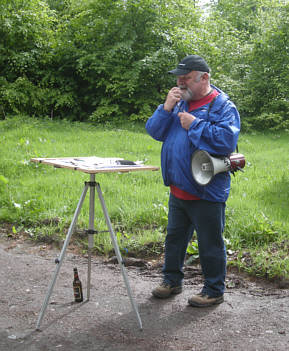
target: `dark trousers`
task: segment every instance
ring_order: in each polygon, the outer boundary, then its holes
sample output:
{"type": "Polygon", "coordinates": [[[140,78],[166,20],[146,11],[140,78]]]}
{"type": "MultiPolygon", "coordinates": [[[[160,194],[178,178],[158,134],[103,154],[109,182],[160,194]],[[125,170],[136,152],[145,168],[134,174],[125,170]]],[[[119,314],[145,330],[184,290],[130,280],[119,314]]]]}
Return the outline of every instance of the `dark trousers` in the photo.
{"type": "Polygon", "coordinates": [[[205,281],[202,292],[212,297],[216,297],[222,295],[225,289],[226,261],[226,250],[222,234],[224,229],[225,219],[225,203],[216,202],[212,202],[204,200],[180,200],[170,193],[167,233],[165,241],[165,260],[163,269],[164,277],[164,281],[172,285],[177,286],[181,285],[184,277],[183,270],[184,261],[188,244],[192,237],[194,230],[197,234],[200,261],[205,281]]]}

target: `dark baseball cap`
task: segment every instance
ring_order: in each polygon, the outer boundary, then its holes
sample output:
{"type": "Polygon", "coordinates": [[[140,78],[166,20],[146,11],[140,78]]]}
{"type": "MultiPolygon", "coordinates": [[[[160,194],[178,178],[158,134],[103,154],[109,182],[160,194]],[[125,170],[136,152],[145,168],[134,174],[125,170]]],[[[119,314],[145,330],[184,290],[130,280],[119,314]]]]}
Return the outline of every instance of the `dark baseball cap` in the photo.
{"type": "Polygon", "coordinates": [[[205,60],[201,57],[197,55],[189,55],[187,56],[181,60],[176,69],[169,71],[169,73],[176,75],[185,75],[191,72],[192,71],[198,71],[210,73],[210,69],[208,65],[205,60]]]}

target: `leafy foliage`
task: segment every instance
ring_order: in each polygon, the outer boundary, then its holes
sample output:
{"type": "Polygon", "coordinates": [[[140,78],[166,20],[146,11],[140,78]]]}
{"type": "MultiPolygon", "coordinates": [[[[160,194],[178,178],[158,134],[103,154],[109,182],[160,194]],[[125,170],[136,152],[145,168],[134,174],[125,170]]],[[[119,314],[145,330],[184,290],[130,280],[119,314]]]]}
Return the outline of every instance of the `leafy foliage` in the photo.
{"type": "Polygon", "coordinates": [[[255,128],[288,129],[289,110],[288,89],[289,70],[288,63],[288,24],[289,4],[284,0],[227,0],[211,1],[211,6],[205,10],[190,0],[169,1],[157,0],[47,0],[38,1],[12,0],[2,0],[0,6],[0,119],[16,113],[74,120],[90,120],[96,123],[114,120],[146,120],[158,104],[163,101],[168,90],[175,82],[167,73],[184,55],[197,53],[205,57],[212,69],[212,82],[229,94],[241,112],[244,128],[255,128]]]}
{"type": "Polygon", "coordinates": [[[241,1],[233,0],[220,0],[215,6],[215,11],[212,15],[215,19],[217,14],[221,15],[223,21],[227,21],[228,25],[233,29],[233,43],[230,58],[227,62],[232,66],[228,69],[227,65],[221,72],[221,80],[225,82],[226,90],[233,95],[243,117],[243,127],[247,128],[268,129],[288,129],[289,104],[288,95],[288,84],[285,83],[289,78],[288,53],[288,17],[289,5],[287,1],[272,0],[245,0],[241,1]]]}
{"type": "Polygon", "coordinates": [[[5,119],[7,113],[22,113],[32,115],[48,116],[53,117],[55,111],[59,111],[67,113],[67,108],[71,109],[74,105],[74,91],[68,88],[74,83],[69,83],[57,65],[58,61],[54,54],[57,43],[56,38],[55,25],[57,28],[57,19],[54,12],[48,7],[45,1],[3,0],[0,5],[0,68],[1,72],[0,81],[0,101],[2,108],[0,112],[5,119]]]}
{"type": "Polygon", "coordinates": [[[254,40],[254,47],[249,61],[250,67],[248,74],[248,83],[247,87],[250,97],[249,104],[255,102],[255,108],[252,109],[252,114],[264,116],[267,121],[269,116],[275,115],[278,118],[270,118],[276,122],[271,126],[276,129],[288,128],[289,118],[289,107],[288,90],[289,68],[288,61],[289,49],[288,45],[289,35],[289,4],[284,6],[269,7],[260,14],[259,30],[256,34],[254,40]]]}
{"type": "MultiPolygon", "coordinates": [[[[128,1],[108,1],[104,3],[100,1],[86,2],[79,4],[75,2],[72,7],[72,16],[69,24],[65,29],[64,35],[72,42],[75,59],[75,71],[79,78],[78,82],[81,94],[80,99],[83,109],[92,120],[98,122],[118,118],[131,116],[132,119],[146,119],[155,107],[156,101],[162,101],[169,79],[164,73],[168,71],[170,65],[175,63],[177,54],[170,46],[172,39],[171,28],[168,24],[169,17],[168,13],[172,13],[176,6],[173,1],[164,6],[163,1],[140,0],[136,1],[130,0],[128,1]]],[[[186,5],[187,1],[181,1],[186,5]]],[[[180,12],[176,12],[180,17],[180,12]]]]}
{"type": "Polygon", "coordinates": [[[45,72],[45,68],[51,59],[49,51],[52,43],[53,36],[52,27],[54,20],[52,15],[47,6],[43,1],[3,0],[0,5],[0,66],[1,74],[0,101],[2,105],[2,113],[9,112],[20,112],[31,113],[33,109],[32,105],[42,105],[44,100],[45,92],[41,92],[41,80],[45,72]],[[39,93],[36,89],[40,88],[39,93]]]}

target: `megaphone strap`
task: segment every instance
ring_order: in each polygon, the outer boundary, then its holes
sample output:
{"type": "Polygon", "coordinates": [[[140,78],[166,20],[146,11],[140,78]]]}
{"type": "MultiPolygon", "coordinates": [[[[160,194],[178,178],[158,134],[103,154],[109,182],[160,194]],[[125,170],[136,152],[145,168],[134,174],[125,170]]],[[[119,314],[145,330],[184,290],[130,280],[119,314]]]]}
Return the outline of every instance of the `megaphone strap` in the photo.
{"type": "Polygon", "coordinates": [[[208,107],[207,114],[209,119],[209,114],[217,97],[218,95],[214,97],[210,103],[208,107]]]}
{"type": "MultiPolygon", "coordinates": [[[[207,112],[208,120],[209,118],[209,114],[217,97],[218,95],[214,97],[210,103],[208,108],[207,112]]],[[[236,146],[236,152],[239,153],[238,144],[236,146]]]]}

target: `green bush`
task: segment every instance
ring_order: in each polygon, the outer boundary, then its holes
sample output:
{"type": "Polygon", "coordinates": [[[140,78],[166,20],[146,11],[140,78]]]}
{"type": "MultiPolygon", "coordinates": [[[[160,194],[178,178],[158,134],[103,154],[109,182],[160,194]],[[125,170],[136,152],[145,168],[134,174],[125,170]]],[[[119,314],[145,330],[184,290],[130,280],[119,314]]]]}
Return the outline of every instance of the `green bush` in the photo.
{"type": "Polygon", "coordinates": [[[265,113],[265,112],[257,116],[246,118],[246,116],[242,122],[242,125],[244,130],[248,130],[251,128],[261,131],[265,130],[269,130],[276,131],[289,129],[289,119],[285,116],[280,113],[265,113]]]}
{"type": "Polygon", "coordinates": [[[289,104],[288,97],[288,71],[289,4],[278,0],[257,0],[252,2],[235,0],[224,0],[212,3],[205,16],[198,2],[194,3],[190,0],[169,1],[157,0],[82,0],[42,0],[2,0],[0,4],[0,118],[4,119],[13,113],[81,121],[89,120],[95,123],[130,120],[146,121],[158,104],[164,100],[168,90],[175,84],[175,79],[166,73],[186,54],[199,54],[205,57],[212,69],[212,82],[229,94],[241,113],[244,128],[288,129],[289,104]]]}

